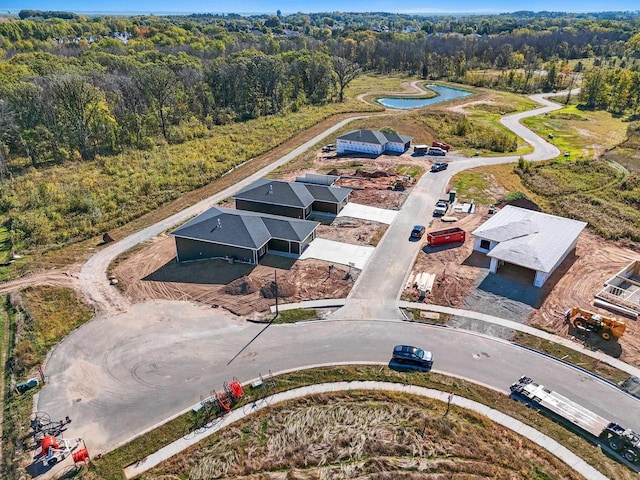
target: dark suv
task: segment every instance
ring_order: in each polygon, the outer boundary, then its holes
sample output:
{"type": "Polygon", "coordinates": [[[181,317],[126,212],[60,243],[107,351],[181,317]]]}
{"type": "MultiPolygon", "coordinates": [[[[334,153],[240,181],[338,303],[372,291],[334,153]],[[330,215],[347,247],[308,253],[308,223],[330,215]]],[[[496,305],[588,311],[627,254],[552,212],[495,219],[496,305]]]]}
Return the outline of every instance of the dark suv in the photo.
{"type": "Polygon", "coordinates": [[[417,347],[406,345],[395,345],[392,355],[391,364],[395,364],[407,368],[421,370],[430,370],[433,364],[433,357],[432,353],[417,347]]]}
{"type": "Polygon", "coordinates": [[[432,165],[431,170],[431,172],[438,172],[444,170],[446,170],[448,167],[448,163],[446,162],[436,162],[432,165]]]}

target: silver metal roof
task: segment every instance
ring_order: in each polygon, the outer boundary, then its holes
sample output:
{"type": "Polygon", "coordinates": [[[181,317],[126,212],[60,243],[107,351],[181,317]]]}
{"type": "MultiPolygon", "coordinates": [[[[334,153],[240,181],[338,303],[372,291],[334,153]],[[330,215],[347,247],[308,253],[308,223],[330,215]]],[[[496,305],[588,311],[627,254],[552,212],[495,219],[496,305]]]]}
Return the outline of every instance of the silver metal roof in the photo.
{"type": "Polygon", "coordinates": [[[486,255],[496,259],[546,273],[550,272],[571,246],[588,223],[575,220],[511,206],[505,206],[485,223],[472,232],[473,236],[499,243],[486,255]]]}

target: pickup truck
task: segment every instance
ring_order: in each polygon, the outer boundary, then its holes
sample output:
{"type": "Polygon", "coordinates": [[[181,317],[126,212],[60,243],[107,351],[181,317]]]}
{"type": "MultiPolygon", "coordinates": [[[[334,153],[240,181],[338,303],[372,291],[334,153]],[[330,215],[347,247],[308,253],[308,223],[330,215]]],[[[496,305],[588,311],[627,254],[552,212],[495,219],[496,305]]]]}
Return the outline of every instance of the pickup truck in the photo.
{"type": "Polygon", "coordinates": [[[446,215],[447,212],[449,207],[449,201],[445,199],[439,199],[436,204],[434,209],[433,216],[442,216],[446,215]]]}

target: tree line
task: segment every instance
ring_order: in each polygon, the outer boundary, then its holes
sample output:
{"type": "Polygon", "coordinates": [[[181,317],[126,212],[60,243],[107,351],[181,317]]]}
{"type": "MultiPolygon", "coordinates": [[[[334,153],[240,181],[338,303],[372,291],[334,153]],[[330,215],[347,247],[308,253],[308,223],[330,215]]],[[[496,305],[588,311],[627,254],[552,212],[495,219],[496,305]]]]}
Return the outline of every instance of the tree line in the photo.
{"type": "Polygon", "coordinates": [[[638,17],[627,14],[597,16],[519,13],[484,17],[436,18],[382,14],[325,14],[281,16],[198,15],[185,17],[85,17],[57,12],[22,11],[19,20],[0,23],[0,99],[0,142],[2,146],[0,173],[9,170],[7,159],[23,155],[33,165],[112,154],[128,148],[151,148],[159,138],[174,144],[204,133],[210,126],[296,111],[306,105],[317,105],[343,100],[345,88],[363,70],[384,74],[400,72],[430,80],[444,79],[526,92],[567,87],[572,79],[567,60],[592,57],[621,59],[616,72],[593,71],[586,74],[586,104],[592,108],[610,108],[621,114],[630,104],[634,112],[640,39],[629,28],[638,25],[638,17]],[[487,78],[474,73],[480,69],[496,69],[503,74],[487,78]],[[543,68],[545,75],[536,75],[543,68]]]}

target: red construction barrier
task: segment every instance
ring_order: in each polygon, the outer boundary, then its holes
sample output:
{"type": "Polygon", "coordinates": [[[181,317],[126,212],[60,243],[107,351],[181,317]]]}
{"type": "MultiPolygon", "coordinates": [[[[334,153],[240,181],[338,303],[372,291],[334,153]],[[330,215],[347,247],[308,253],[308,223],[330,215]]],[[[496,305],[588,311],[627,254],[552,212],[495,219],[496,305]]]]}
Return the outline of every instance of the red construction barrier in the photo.
{"type": "Polygon", "coordinates": [[[229,389],[233,396],[237,399],[241,398],[243,394],[243,389],[240,383],[239,382],[234,380],[234,381],[230,382],[229,385],[229,389]]]}
{"type": "Polygon", "coordinates": [[[89,459],[89,455],[87,450],[88,449],[84,448],[73,453],[73,455],[72,455],[74,463],[83,463],[88,464],[89,459]]]}

